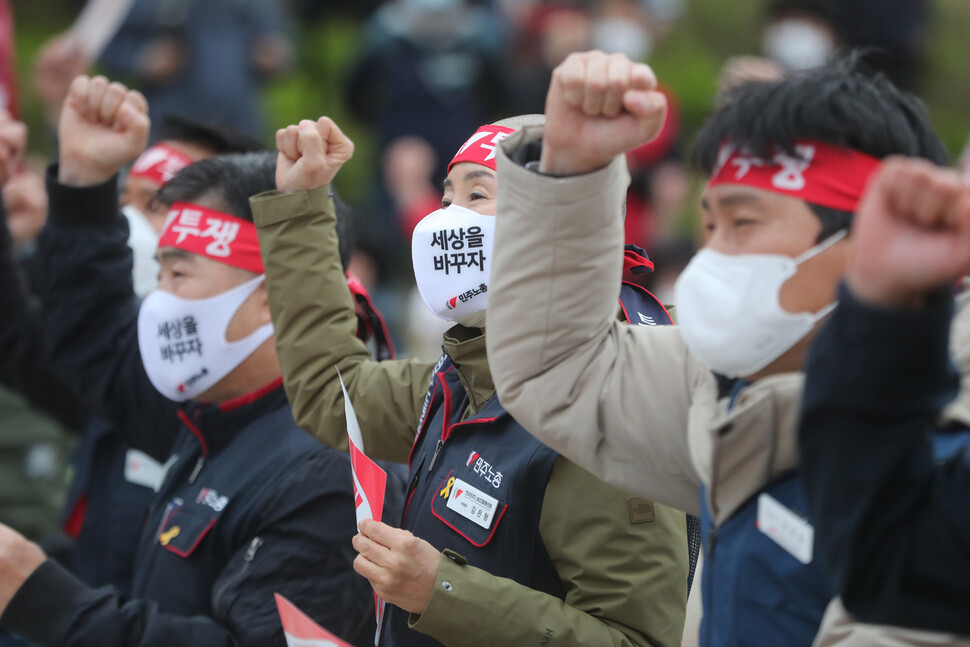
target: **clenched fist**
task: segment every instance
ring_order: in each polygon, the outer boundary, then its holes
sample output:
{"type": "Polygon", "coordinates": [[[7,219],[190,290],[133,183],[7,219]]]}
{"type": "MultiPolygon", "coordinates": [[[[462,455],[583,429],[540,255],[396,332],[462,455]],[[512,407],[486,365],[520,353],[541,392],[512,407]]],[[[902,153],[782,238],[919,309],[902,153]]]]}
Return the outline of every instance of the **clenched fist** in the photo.
{"type": "Polygon", "coordinates": [[[918,307],[929,293],[970,272],[970,189],[957,172],[918,159],[892,158],[885,162],[870,184],[859,208],[853,227],[854,249],[847,275],[848,285],[861,300],[884,307],[918,307]]]}
{"type": "Polygon", "coordinates": [[[546,102],[546,125],[540,162],[540,172],[556,175],[577,175],[593,171],[608,164],[612,158],[635,148],[653,139],[660,132],[666,112],[667,104],[665,96],[656,90],[657,80],[652,70],[645,64],[632,62],[624,55],[592,51],[571,54],[554,70],[546,102]]]}
{"type": "Polygon", "coordinates": [[[14,175],[23,161],[27,138],[27,128],[22,122],[16,121],[7,111],[0,111],[0,187],[5,186],[14,175]]]}
{"type": "Polygon", "coordinates": [[[147,101],[140,92],[127,89],[123,84],[108,81],[104,76],[93,77],[79,76],[72,81],[59,119],[58,136],[60,153],[59,182],[72,186],[89,186],[105,182],[118,172],[124,165],[133,161],[146,147],[150,126],[147,101]]]}
{"type": "Polygon", "coordinates": [[[276,180],[278,190],[284,193],[290,193],[314,189],[331,183],[339,170],[354,154],[354,144],[340,129],[334,121],[327,117],[322,117],[316,121],[303,120],[297,125],[292,125],[277,131],[276,140],[279,153],[277,161],[276,180]]]}

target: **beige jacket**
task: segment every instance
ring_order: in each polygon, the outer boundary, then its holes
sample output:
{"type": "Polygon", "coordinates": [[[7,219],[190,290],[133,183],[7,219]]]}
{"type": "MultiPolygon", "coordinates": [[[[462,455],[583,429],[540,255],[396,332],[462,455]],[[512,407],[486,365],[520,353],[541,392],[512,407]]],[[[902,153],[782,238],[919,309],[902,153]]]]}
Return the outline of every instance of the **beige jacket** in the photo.
{"type": "MultiPolygon", "coordinates": [[[[533,126],[504,140],[498,156],[499,191],[497,212],[499,216],[491,278],[487,344],[493,378],[504,406],[536,437],[611,484],[695,514],[699,511],[700,483],[707,485],[707,501],[716,526],[726,521],[737,508],[766,485],[797,466],[797,424],[803,381],[802,373],[775,375],[747,387],[729,413],[725,398],[719,398],[715,377],[690,356],[676,328],[630,327],[620,326],[610,317],[622,270],[618,260],[624,240],[620,214],[629,177],[622,157],[587,175],[559,178],[540,175],[511,160],[510,155],[526,142],[541,140],[542,128],[533,126]],[[537,212],[555,216],[536,219],[537,212]]],[[[963,397],[946,415],[970,413],[970,398],[963,397]]]]}
{"type": "Polygon", "coordinates": [[[493,375],[502,403],[532,434],[611,484],[698,515],[700,483],[708,484],[707,496],[715,523],[720,524],[761,487],[797,465],[795,429],[803,380],[802,374],[778,375],[747,387],[729,413],[726,399],[719,399],[715,377],[689,355],[676,327],[625,327],[611,318],[620,283],[623,234],[620,214],[629,177],[622,157],[597,172],[577,177],[555,178],[539,175],[511,161],[507,153],[527,139],[541,138],[541,128],[528,128],[504,141],[499,157],[499,220],[491,278],[487,345],[493,375]],[[551,212],[557,217],[537,219],[531,214],[551,212]]]}

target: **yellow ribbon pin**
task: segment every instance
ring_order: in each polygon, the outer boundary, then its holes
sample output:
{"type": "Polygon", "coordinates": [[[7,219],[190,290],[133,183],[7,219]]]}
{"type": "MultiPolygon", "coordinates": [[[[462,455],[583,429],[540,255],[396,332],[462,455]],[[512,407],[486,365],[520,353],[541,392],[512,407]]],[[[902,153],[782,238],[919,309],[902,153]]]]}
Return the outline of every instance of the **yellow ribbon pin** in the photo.
{"type": "Polygon", "coordinates": [[[445,486],[440,492],[439,495],[444,498],[449,498],[451,489],[455,481],[455,477],[450,477],[445,486]]]}
{"type": "Polygon", "coordinates": [[[180,526],[174,526],[163,533],[159,537],[159,541],[162,546],[168,546],[169,542],[180,534],[180,526]]]}

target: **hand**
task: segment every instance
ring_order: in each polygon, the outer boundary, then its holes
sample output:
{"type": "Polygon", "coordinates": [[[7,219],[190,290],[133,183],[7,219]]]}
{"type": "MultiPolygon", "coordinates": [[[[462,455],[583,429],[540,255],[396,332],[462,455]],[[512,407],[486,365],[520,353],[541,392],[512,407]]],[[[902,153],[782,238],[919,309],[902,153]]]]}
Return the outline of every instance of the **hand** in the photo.
{"type": "Polygon", "coordinates": [[[149,131],[148,103],[140,92],[131,90],[119,83],[111,83],[103,76],[94,77],[78,76],[71,83],[66,101],[61,113],[58,131],[60,154],[59,182],[72,186],[91,186],[105,182],[117,173],[122,166],[133,161],[146,147],[149,131]]]}
{"type": "Polygon", "coordinates": [[[662,127],[667,107],[666,97],[656,90],[657,80],[652,70],[645,64],[632,62],[623,54],[608,55],[599,51],[571,54],[554,70],[546,102],[546,125],[539,168],[540,172],[556,175],[579,175],[604,167],[616,156],[638,147],[656,137],[662,127]]]}
{"type": "Polygon", "coordinates": [[[322,117],[316,121],[303,120],[297,125],[292,125],[277,131],[276,138],[279,153],[277,161],[276,179],[277,187],[282,193],[291,193],[313,189],[330,184],[342,166],[354,155],[354,144],[329,117],[322,117]]]}
{"type": "Polygon", "coordinates": [[[848,284],[853,293],[866,302],[885,307],[918,307],[924,302],[926,295],[970,271],[970,185],[963,183],[958,172],[938,167],[924,160],[893,158],[886,161],[871,181],[855,218],[853,233],[854,248],[847,275],[848,284]]]}
{"type": "Polygon", "coordinates": [[[68,93],[70,83],[74,78],[88,69],[90,62],[80,45],[68,32],[54,37],[45,42],[35,59],[33,71],[34,86],[43,104],[47,120],[51,128],[56,128],[62,106],[68,93]]]}
{"type": "Polygon", "coordinates": [[[423,613],[432,594],[442,556],[431,544],[407,531],[394,528],[380,522],[365,520],[360,525],[360,533],[353,538],[353,546],[360,553],[354,563],[355,570],[369,580],[376,593],[386,601],[406,611],[417,614],[423,613]]]}
{"type": "Polygon", "coordinates": [[[0,615],[2,615],[18,590],[28,578],[47,558],[39,546],[29,541],[17,532],[0,522],[0,615]]]}
{"type": "Polygon", "coordinates": [[[21,122],[14,120],[8,112],[0,110],[0,187],[4,187],[14,175],[22,163],[27,140],[27,127],[21,122]]]}

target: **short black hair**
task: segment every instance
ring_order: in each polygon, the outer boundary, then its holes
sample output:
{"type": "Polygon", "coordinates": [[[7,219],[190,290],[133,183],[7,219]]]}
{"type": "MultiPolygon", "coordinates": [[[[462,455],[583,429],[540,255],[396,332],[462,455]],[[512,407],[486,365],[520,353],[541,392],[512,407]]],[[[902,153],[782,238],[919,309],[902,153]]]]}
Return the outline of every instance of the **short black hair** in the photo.
{"type": "MultiPolygon", "coordinates": [[[[881,74],[869,75],[862,69],[861,54],[857,52],[842,57],[828,65],[790,74],[779,80],[743,84],[729,92],[724,103],[708,118],[697,137],[692,156],[692,166],[707,177],[714,171],[720,146],[728,140],[764,159],[769,159],[775,147],[794,157],[796,140],[808,139],[858,151],[880,159],[893,155],[920,157],[942,166],[948,163],[947,151],[930,124],[924,105],[914,96],[900,90],[881,74]]],[[[808,203],[822,222],[823,229],[820,240],[849,225],[853,214],[808,203]]]]}
{"type": "MultiPolygon", "coordinates": [[[[203,199],[214,201],[220,210],[249,222],[253,221],[249,198],[257,194],[276,189],[276,153],[266,152],[240,153],[214,156],[194,163],[178,171],[171,180],[159,189],[153,200],[167,207],[177,202],[193,203],[203,199]]],[[[352,248],[349,220],[350,210],[340,197],[334,194],[337,219],[337,230],[341,262],[346,270],[352,248]]]]}
{"type": "Polygon", "coordinates": [[[226,125],[203,122],[178,113],[167,113],[162,116],[158,131],[158,139],[178,141],[196,145],[204,148],[216,155],[220,154],[254,152],[266,150],[265,144],[226,125]]]}

